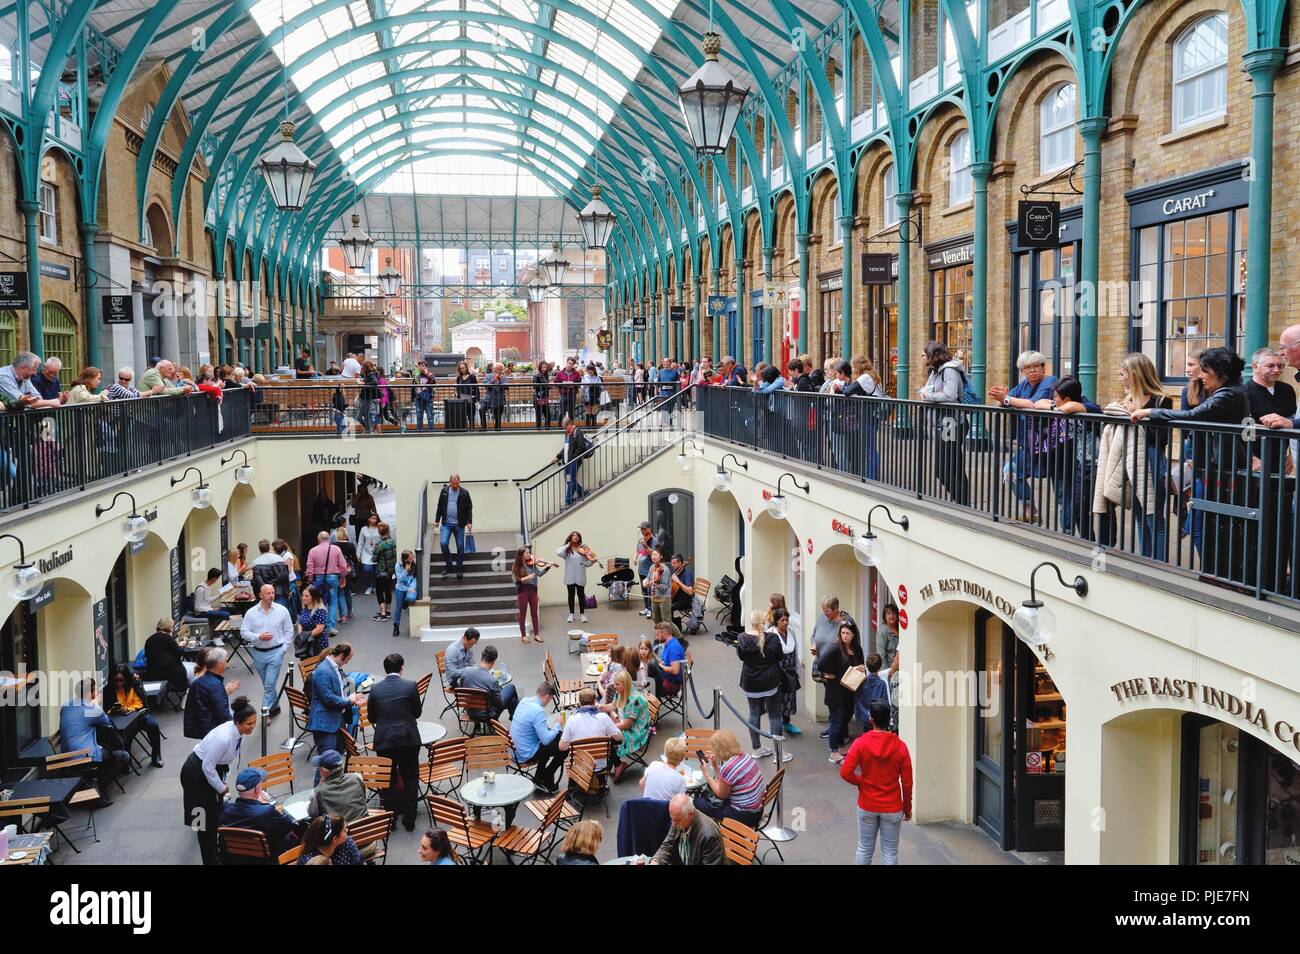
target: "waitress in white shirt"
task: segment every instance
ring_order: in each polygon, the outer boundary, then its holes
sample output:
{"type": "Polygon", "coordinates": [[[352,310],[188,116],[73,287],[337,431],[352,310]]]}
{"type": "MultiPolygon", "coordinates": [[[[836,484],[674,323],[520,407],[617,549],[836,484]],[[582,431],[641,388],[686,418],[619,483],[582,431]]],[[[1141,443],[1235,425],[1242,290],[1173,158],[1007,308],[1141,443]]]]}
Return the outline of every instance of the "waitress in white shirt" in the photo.
{"type": "Polygon", "coordinates": [[[239,697],[232,704],[232,720],[215,727],[198,743],[183,765],[180,775],[183,797],[185,826],[196,832],[203,865],[218,864],[217,839],[218,822],[228,787],[225,780],[231,768],[238,767],[243,738],[253,733],[257,719],[256,711],[246,697],[239,697]]]}

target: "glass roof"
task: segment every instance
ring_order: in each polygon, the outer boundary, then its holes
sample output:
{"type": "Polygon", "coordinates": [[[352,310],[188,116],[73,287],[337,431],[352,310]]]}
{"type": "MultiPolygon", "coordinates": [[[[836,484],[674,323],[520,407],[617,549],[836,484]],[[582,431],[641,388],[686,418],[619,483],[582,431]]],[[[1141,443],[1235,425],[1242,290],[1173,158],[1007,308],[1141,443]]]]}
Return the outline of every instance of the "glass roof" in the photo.
{"type": "MultiPolygon", "coordinates": [[[[620,104],[660,35],[659,27],[628,0],[572,0],[624,35],[629,46],[615,41],[589,21],[530,0],[355,0],[314,17],[273,47],[342,160],[363,180],[425,148],[452,149],[463,143],[466,154],[417,159],[417,176],[431,185],[444,183],[451,194],[466,194],[466,183],[486,190],[485,195],[505,195],[501,167],[514,168],[517,160],[500,158],[486,164],[484,150],[495,144],[511,148],[518,160],[540,168],[563,189],[571,188],[612,118],[613,108],[579,83],[589,83],[620,104]],[[389,17],[429,15],[394,28],[376,29],[374,11],[386,9],[389,17]],[[460,10],[484,15],[484,22],[442,19],[438,12],[460,10]],[[538,25],[575,42],[573,48],[536,37],[538,25]],[[339,36],[344,39],[327,53],[308,60],[308,52],[339,36]],[[385,157],[382,166],[361,171],[377,154],[385,157]],[[523,57],[537,50],[545,66],[523,57]],[[583,51],[600,50],[600,66],[583,51]],[[341,67],[347,70],[330,81],[324,78],[341,67]],[[508,17],[506,25],[487,18],[508,17]],[[440,41],[451,48],[433,48],[440,41]]],[[[257,0],[250,13],[267,36],[313,7],[311,0],[257,0]]],[[[516,178],[525,195],[552,194],[539,178],[528,172],[516,178]]],[[[670,17],[678,0],[644,0],[660,14],[670,17]]],[[[410,182],[401,177],[384,191],[409,192],[410,182]]]]}

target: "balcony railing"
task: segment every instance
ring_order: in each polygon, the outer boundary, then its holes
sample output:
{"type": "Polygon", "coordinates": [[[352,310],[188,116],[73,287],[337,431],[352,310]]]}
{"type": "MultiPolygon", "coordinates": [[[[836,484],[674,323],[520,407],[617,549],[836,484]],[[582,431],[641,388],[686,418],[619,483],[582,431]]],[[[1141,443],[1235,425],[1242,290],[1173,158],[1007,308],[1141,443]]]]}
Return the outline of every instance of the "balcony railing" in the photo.
{"type": "Polygon", "coordinates": [[[761,395],[744,388],[713,388],[700,396],[704,432],[710,436],[931,500],[943,501],[997,521],[1008,521],[1136,559],[1145,560],[1260,598],[1300,599],[1295,570],[1300,564],[1293,452],[1300,432],[1228,425],[1133,423],[1126,417],[1088,415],[787,392],[761,395]]]}
{"type": "Polygon", "coordinates": [[[220,405],[205,395],[163,396],[34,410],[11,411],[0,414],[0,514],[53,496],[83,491],[94,484],[127,475],[249,435],[249,390],[233,389],[225,391],[220,405]]]}

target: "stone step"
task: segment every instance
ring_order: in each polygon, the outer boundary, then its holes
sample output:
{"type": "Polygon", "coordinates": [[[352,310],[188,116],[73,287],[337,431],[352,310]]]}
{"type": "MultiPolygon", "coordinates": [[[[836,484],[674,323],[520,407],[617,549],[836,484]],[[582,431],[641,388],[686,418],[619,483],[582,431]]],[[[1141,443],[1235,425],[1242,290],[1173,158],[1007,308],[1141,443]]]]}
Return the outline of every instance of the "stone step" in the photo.
{"type": "Polygon", "coordinates": [[[432,626],[446,626],[459,625],[463,627],[472,625],[481,630],[483,624],[493,623],[502,624],[514,622],[517,618],[517,610],[513,606],[509,608],[492,609],[470,608],[453,608],[443,612],[435,607],[431,607],[430,622],[432,626]]]}
{"type": "MultiPolygon", "coordinates": [[[[460,638],[464,631],[465,625],[435,625],[421,628],[419,635],[420,641],[428,643],[448,643],[460,638]]],[[[497,642],[507,639],[519,639],[518,626],[512,622],[508,624],[490,624],[475,626],[480,632],[482,642],[492,641],[497,642]]]]}

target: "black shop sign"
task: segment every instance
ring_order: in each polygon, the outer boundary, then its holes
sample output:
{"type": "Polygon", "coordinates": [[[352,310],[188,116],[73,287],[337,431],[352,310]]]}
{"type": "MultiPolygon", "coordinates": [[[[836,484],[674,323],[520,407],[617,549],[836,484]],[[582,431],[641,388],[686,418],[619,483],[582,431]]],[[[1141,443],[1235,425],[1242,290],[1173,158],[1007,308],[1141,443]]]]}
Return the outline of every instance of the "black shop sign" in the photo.
{"type": "Polygon", "coordinates": [[[132,295],[111,294],[102,296],[102,311],[104,323],[112,325],[129,325],[134,323],[135,316],[134,309],[134,299],[132,295]]]}
{"type": "Polygon", "coordinates": [[[670,321],[675,322],[686,322],[686,308],[682,305],[674,305],[669,307],[669,313],[670,321]]]}
{"type": "Polygon", "coordinates": [[[1060,243],[1059,233],[1060,221],[1060,203],[1054,200],[1023,200],[1018,203],[1018,213],[1017,220],[1019,244],[1025,248],[1056,248],[1060,243]]]}
{"type": "Polygon", "coordinates": [[[0,272],[0,308],[20,310],[26,310],[30,308],[28,278],[26,272],[0,272]]]}
{"type": "Polygon", "coordinates": [[[893,262],[894,256],[888,253],[862,253],[861,258],[861,285],[891,285],[895,279],[893,262]]]}

